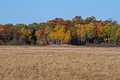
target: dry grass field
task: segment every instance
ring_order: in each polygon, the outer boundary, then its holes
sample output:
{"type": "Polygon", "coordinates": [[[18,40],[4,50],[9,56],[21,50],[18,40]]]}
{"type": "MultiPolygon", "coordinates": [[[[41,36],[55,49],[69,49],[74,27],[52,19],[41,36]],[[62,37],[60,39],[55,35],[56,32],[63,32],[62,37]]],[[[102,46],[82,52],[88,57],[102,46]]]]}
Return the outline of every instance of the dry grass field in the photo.
{"type": "Polygon", "coordinates": [[[116,47],[113,48],[109,47],[86,47],[66,46],[47,46],[43,47],[35,46],[0,46],[0,80],[120,80],[120,48],[116,47]]]}

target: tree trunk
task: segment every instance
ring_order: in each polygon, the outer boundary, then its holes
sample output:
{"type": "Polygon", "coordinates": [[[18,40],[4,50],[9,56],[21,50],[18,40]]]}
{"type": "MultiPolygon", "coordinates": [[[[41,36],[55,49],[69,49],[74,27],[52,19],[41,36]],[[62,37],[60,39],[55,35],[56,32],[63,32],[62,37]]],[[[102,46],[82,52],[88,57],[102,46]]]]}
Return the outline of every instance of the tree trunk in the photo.
{"type": "Polygon", "coordinates": [[[110,37],[108,33],[108,44],[110,44],[110,37]]]}

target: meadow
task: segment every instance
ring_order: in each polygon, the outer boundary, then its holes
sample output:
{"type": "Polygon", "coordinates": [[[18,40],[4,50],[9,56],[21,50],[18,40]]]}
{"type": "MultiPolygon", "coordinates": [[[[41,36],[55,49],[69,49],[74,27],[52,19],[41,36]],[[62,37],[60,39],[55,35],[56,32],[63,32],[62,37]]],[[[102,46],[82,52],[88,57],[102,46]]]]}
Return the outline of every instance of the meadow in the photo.
{"type": "Polygon", "coordinates": [[[66,46],[56,46],[52,45],[54,46],[0,46],[0,80],[120,80],[120,48],[118,47],[90,47],[66,46]]]}

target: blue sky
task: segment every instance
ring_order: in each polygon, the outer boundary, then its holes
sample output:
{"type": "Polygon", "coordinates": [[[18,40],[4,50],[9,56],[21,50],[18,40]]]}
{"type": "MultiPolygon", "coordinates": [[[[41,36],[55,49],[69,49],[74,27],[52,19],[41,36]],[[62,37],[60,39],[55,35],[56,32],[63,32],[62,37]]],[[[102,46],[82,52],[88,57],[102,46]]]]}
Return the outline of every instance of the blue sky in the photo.
{"type": "Polygon", "coordinates": [[[120,25],[120,0],[0,0],[0,24],[6,24],[8,23],[17,24],[21,23],[26,24],[30,24],[34,22],[40,23],[41,22],[45,22],[49,20],[51,20],[57,17],[65,19],[65,20],[70,19],[70,20],[76,16],[82,16],[83,20],[84,19],[91,16],[95,16],[97,20],[105,20],[109,18],[113,18],[111,19],[116,20],[119,22],[120,25]]]}

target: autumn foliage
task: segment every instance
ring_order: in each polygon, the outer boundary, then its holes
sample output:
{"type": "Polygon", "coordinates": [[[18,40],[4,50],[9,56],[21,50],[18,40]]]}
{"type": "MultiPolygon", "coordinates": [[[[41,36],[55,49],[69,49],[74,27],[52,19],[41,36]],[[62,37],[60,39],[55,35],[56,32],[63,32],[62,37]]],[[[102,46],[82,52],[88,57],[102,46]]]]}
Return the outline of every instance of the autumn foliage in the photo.
{"type": "Polygon", "coordinates": [[[80,45],[85,45],[89,43],[92,44],[108,44],[119,45],[120,41],[120,26],[117,22],[117,21],[108,20],[104,21],[100,20],[101,21],[96,20],[96,19],[94,16],[86,18],[85,20],[80,16],[74,16],[76,17],[71,20],[64,20],[61,18],[56,18],[45,23],[46,22],[40,23],[35,23],[27,25],[23,24],[15,24],[17,25],[10,24],[0,25],[0,44],[3,45],[8,44],[15,45],[13,44],[20,45],[26,45],[24,44],[31,45],[48,45],[55,44],[59,45],[63,44],[80,45]]]}

